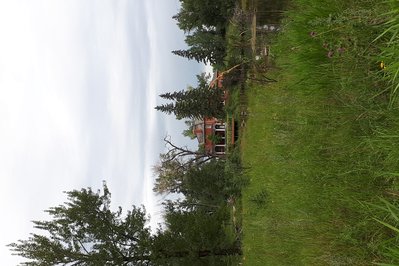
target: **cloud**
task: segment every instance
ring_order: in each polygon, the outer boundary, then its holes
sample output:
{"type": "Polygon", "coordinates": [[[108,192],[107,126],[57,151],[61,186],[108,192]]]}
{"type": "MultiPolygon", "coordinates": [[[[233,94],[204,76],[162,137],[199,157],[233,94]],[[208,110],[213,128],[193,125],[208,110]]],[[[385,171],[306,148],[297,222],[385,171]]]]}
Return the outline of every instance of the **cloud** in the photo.
{"type": "Polygon", "coordinates": [[[140,1],[40,1],[15,1],[0,2],[0,31],[2,35],[0,46],[0,150],[0,198],[3,217],[0,234],[0,256],[6,265],[15,265],[19,259],[10,256],[5,244],[28,236],[32,229],[30,220],[46,218],[42,210],[65,201],[62,191],[89,186],[99,188],[103,179],[107,180],[113,196],[113,205],[125,206],[142,202],[142,188],[144,172],[144,159],[141,152],[144,148],[143,139],[146,135],[146,98],[148,65],[147,32],[140,27],[146,27],[145,13],[140,1]]]}
{"type": "Polygon", "coordinates": [[[11,257],[4,244],[21,239],[25,239],[32,230],[31,219],[42,219],[46,217],[42,210],[65,201],[65,196],[61,192],[88,186],[99,189],[102,180],[106,180],[113,195],[112,205],[128,208],[132,204],[146,204],[155,225],[161,218],[159,199],[154,197],[152,190],[153,176],[150,168],[157,161],[159,153],[164,151],[162,139],[167,132],[178,141],[185,124],[176,121],[174,117],[155,112],[154,107],[161,92],[185,88],[189,84],[195,84],[195,73],[201,72],[202,65],[171,55],[171,50],[184,48],[183,33],[178,30],[171,18],[178,10],[178,0],[159,1],[123,0],[114,1],[102,0],[14,0],[0,2],[0,32],[2,36],[0,48],[0,205],[3,212],[0,233],[0,256],[4,264],[15,265],[19,259],[11,257]]]}

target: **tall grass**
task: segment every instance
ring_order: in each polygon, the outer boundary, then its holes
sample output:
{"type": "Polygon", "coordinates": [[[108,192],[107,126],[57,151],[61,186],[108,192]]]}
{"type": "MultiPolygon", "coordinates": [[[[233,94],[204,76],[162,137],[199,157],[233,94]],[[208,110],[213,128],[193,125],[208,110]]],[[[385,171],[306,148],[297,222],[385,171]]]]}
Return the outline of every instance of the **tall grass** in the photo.
{"type": "Polygon", "coordinates": [[[397,30],[398,1],[344,0],[327,1],[315,0],[293,0],[291,9],[286,13],[283,30],[272,47],[272,52],[281,71],[271,73],[279,82],[271,85],[249,84],[249,118],[242,142],[244,166],[249,167],[248,174],[252,183],[244,192],[243,202],[244,222],[244,248],[246,265],[368,265],[386,260],[390,263],[388,248],[392,250],[397,242],[389,240],[390,234],[374,217],[384,222],[386,218],[382,212],[369,207],[369,203],[377,205],[381,198],[394,194],[399,190],[398,176],[394,174],[399,172],[399,112],[397,98],[399,48],[397,30]]]}
{"type": "Polygon", "coordinates": [[[377,222],[386,227],[386,231],[387,239],[383,243],[382,252],[385,256],[385,262],[375,263],[378,265],[386,266],[391,265],[399,265],[399,206],[398,201],[391,202],[381,198],[381,203],[378,205],[374,205],[374,209],[382,211],[379,218],[374,218],[377,222]]]}
{"type": "Polygon", "coordinates": [[[381,52],[379,55],[380,65],[383,72],[384,79],[388,80],[390,84],[389,91],[390,89],[390,107],[393,107],[397,100],[399,87],[399,48],[399,1],[395,0],[389,0],[385,2],[389,5],[390,9],[389,11],[381,15],[380,17],[383,22],[380,27],[384,31],[373,41],[380,41],[383,47],[381,52]]]}

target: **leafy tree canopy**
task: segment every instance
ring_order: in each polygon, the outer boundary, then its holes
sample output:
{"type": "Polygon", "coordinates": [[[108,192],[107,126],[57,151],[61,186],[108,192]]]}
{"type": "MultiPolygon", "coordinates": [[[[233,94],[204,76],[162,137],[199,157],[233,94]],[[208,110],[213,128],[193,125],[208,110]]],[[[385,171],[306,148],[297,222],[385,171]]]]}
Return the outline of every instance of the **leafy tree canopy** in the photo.
{"type": "Polygon", "coordinates": [[[123,218],[121,207],[115,212],[110,211],[110,192],[104,183],[103,193],[93,192],[90,188],[66,192],[69,201],[61,205],[51,208],[46,211],[53,219],[49,221],[34,221],[35,228],[47,232],[43,234],[33,234],[26,240],[20,240],[9,245],[14,253],[31,260],[20,265],[123,265],[146,265],[150,260],[150,248],[151,240],[149,228],[145,226],[147,219],[144,209],[133,207],[123,218]]]}

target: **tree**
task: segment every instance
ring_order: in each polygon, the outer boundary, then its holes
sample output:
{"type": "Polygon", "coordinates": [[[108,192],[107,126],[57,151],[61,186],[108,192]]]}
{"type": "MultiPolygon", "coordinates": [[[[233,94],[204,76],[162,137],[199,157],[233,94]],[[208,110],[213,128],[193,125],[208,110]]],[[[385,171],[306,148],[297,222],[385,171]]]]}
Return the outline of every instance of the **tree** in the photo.
{"type": "MultiPolygon", "coordinates": [[[[123,218],[121,206],[115,213],[110,210],[111,194],[104,183],[103,192],[93,192],[90,188],[66,192],[68,201],[61,205],[51,208],[46,211],[52,218],[47,221],[34,221],[35,228],[44,232],[44,234],[33,234],[26,240],[20,240],[9,245],[14,255],[18,255],[30,260],[20,265],[42,266],[47,265],[82,265],[87,266],[110,265],[187,265],[174,263],[181,261],[189,261],[195,253],[201,258],[239,254],[240,250],[236,247],[227,246],[220,240],[225,231],[220,231],[224,217],[221,209],[210,217],[207,213],[197,211],[192,213],[175,209],[173,212],[177,215],[170,214],[171,217],[164,230],[159,229],[155,235],[150,235],[150,229],[146,227],[147,217],[144,208],[133,207],[123,218]],[[207,235],[207,245],[197,243],[207,235]],[[182,247],[181,243],[185,243],[186,247],[182,247]],[[182,214],[179,221],[178,214],[182,214]],[[213,239],[218,241],[212,243],[213,239]],[[192,237],[197,235],[202,237],[192,237]],[[219,242],[224,244],[219,246],[219,242]]],[[[170,212],[174,209],[170,207],[170,212]]]]}
{"type": "Polygon", "coordinates": [[[176,50],[171,52],[175,54],[186,58],[190,60],[193,59],[199,62],[214,64],[222,64],[224,58],[226,54],[226,49],[225,40],[223,36],[219,33],[214,30],[204,29],[198,29],[191,34],[186,37],[185,41],[189,48],[188,50],[176,50]]]}
{"type": "Polygon", "coordinates": [[[196,136],[193,131],[195,126],[194,120],[187,120],[186,119],[185,124],[187,127],[187,129],[183,130],[182,135],[186,137],[189,137],[191,139],[195,139],[196,137],[196,136]]]}
{"type": "Polygon", "coordinates": [[[208,153],[201,149],[195,151],[191,150],[187,147],[180,147],[173,143],[169,136],[165,136],[164,141],[168,150],[166,153],[160,154],[160,163],[153,168],[154,172],[157,176],[154,187],[154,191],[161,194],[166,193],[181,193],[181,186],[185,175],[190,169],[195,168],[213,159],[224,160],[216,155],[208,153]]]}
{"type": "Polygon", "coordinates": [[[225,260],[227,256],[236,256],[242,254],[239,243],[233,238],[229,237],[226,232],[225,225],[229,219],[229,212],[227,208],[220,208],[216,209],[211,213],[202,209],[198,210],[186,211],[169,206],[165,213],[166,229],[158,232],[154,239],[154,249],[158,253],[164,255],[158,258],[161,265],[228,265],[225,260]]]}
{"type": "Polygon", "coordinates": [[[33,234],[26,240],[20,240],[9,245],[14,254],[31,260],[20,265],[144,265],[148,265],[151,260],[151,238],[149,228],[145,227],[147,217],[143,208],[133,207],[123,218],[121,207],[115,212],[110,211],[110,192],[104,183],[103,192],[94,193],[90,188],[66,192],[69,201],[57,207],[50,208],[46,211],[53,219],[49,221],[34,221],[35,228],[47,232],[43,235],[33,234]]]}
{"type": "Polygon", "coordinates": [[[195,48],[190,48],[187,50],[176,50],[172,51],[173,54],[186,58],[189,60],[195,59],[194,60],[200,63],[201,62],[205,64],[209,61],[211,61],[209,58],[209,57],[205,50],[201,49],[201,47],[199,48],[193,47],[195,48]]]}
{"type": "Polygon", "coordinates": [[[222,89],[211,88],[208,83],[206,74],[202,73],[201,75],[197,75],[198,84],[196,88],[190,87],[186,90],[178,91],[179,92],[161,94],[160,97],[167,100],[173,101],[174,102],[160,105],[155,107],[156,110],[169,114],[174,114],[178,120],[185,118],[194,119],[202,119],[205,117],[212,117],[221,118],[225,115],[224,110],[223,97],[224,93],[222,89]]]}
{"type": "Polygon", "coordinates": [[[181,197],[176,200],[167,200],[163,202],[163,204],[167,210],[178,210],[182,212],[195,212],[202,211],[211,214],[216,212],[221,208],[225,208],[227,203],[231,202],[240,195],[240,184],[237,184],[231,172],[225,170],[225,161],[217,160],[212,160],[199,166],[192,167],[185,173],[178,177],[178,181],[172,178],[168,180],[169,187],[164,188],[164,193],[180,193],[181,197]]]}
{"type": "Polygon", "coordinates": [[[234,0],[204,0],[200,1],[196,0],[180,0],[181,4],[181,8],[179,12],[173,18],[177,20],[177,24],[180,29],[187,33],[188,32],[198,29],[215,27],[218,28],[225,28],[226,25],[231,12],[234,6],[235,2],[234,0]]]}
{"type": "Polygon", "coordinates": [[[184,181],[181,187],[181,192],[187,201],[193,203],[199,203],[204,205],[214,206],[224,204],[227,200],[236,191],[232,191],[233,184],[232,183],[232,178],[225,170],[225,161],[214,159],[196,167],[192,167],[185,175],[184,181]]]}
{"type": "Polygon", "coordinates": [[[160,194],[169,193],[178,193],[182,184],[185,173],[190,166],[184,164],[180,157],[175,157],[175,153],[168,153],[164,154],[160,154],[160,163],[156,165],[152,168],[157,177],[154,186],[153,191],[160,194]]]}
{"type": "Polygon", "coordinates": [[[190,47],[186,50],[176,50],[171,52],[175,54],[186,58],[190,60],[193,59],[198,62],[209,63],[213,65],[223,65],[223,61],[226,54],[226,44],[225,42],[226,28],[229,19],[233,13],[236,0],[204,0],[200,1],[196,0],[180,0],[181,4],[181,9],[173,18],[177,20],[178,27],[184,31],[186,35],[185,43],[190,47]]]}

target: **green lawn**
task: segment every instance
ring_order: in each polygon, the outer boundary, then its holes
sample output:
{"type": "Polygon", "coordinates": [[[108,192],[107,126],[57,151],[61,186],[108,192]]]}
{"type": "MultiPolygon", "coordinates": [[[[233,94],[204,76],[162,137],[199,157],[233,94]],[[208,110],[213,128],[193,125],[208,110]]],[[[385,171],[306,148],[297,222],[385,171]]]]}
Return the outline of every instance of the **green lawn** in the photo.
{"type": "Polygon", "coordinates": [[[250,186],[244,191],[243,202],[244,252],[247,265],[330,265],[341,261],[349,265],[364,265],[362,258],[368,259],[371,251],[367,246],[375,234],[366,228],[368,211],[357,201],[369,201],[380,195],[385,187],[384,179],[375,179],[373,173],[373,159],[363,152],[362,140],[359,136],[353,135],[353,120],[340,113],[332,107],[327,105],[322,95],[308,97],[282,88],[272,87],[252,86],[249,99],[249,117],[242,141],[242,157],[250,179],[250,186]],[[360,258],[359,264],[352,262],[353,254],[360,258]]]}
{"type": "Polygon", "coordinates": [[[399,13],[381,16],[399,5],[398,1],[307,1],[295,0],[284,22],[284,30],[271,47],[278,69],[266,74],[277,79],[278,83],[266,84],[247,82],[248,114],[246,125],[241,137],[242,160],[251,184],[242,193],[244,265],[368,265],[380,261],[390,261],[385,256],[383,247],[396,245],[385,241],[395,235],[372,218],[377,217],[385,218],[380,210],[369,204],[380,202],[380,196],[395,202],[398,197],[386,192],[398,190],[397,178],[399,171],[399,112],[396,96],[399,42],[391,30],[378,40],[374,40],[391,25],[384,23],[399,13]],[[384,70],[379,64],[383,59],[387,65],[384,70]]]}

